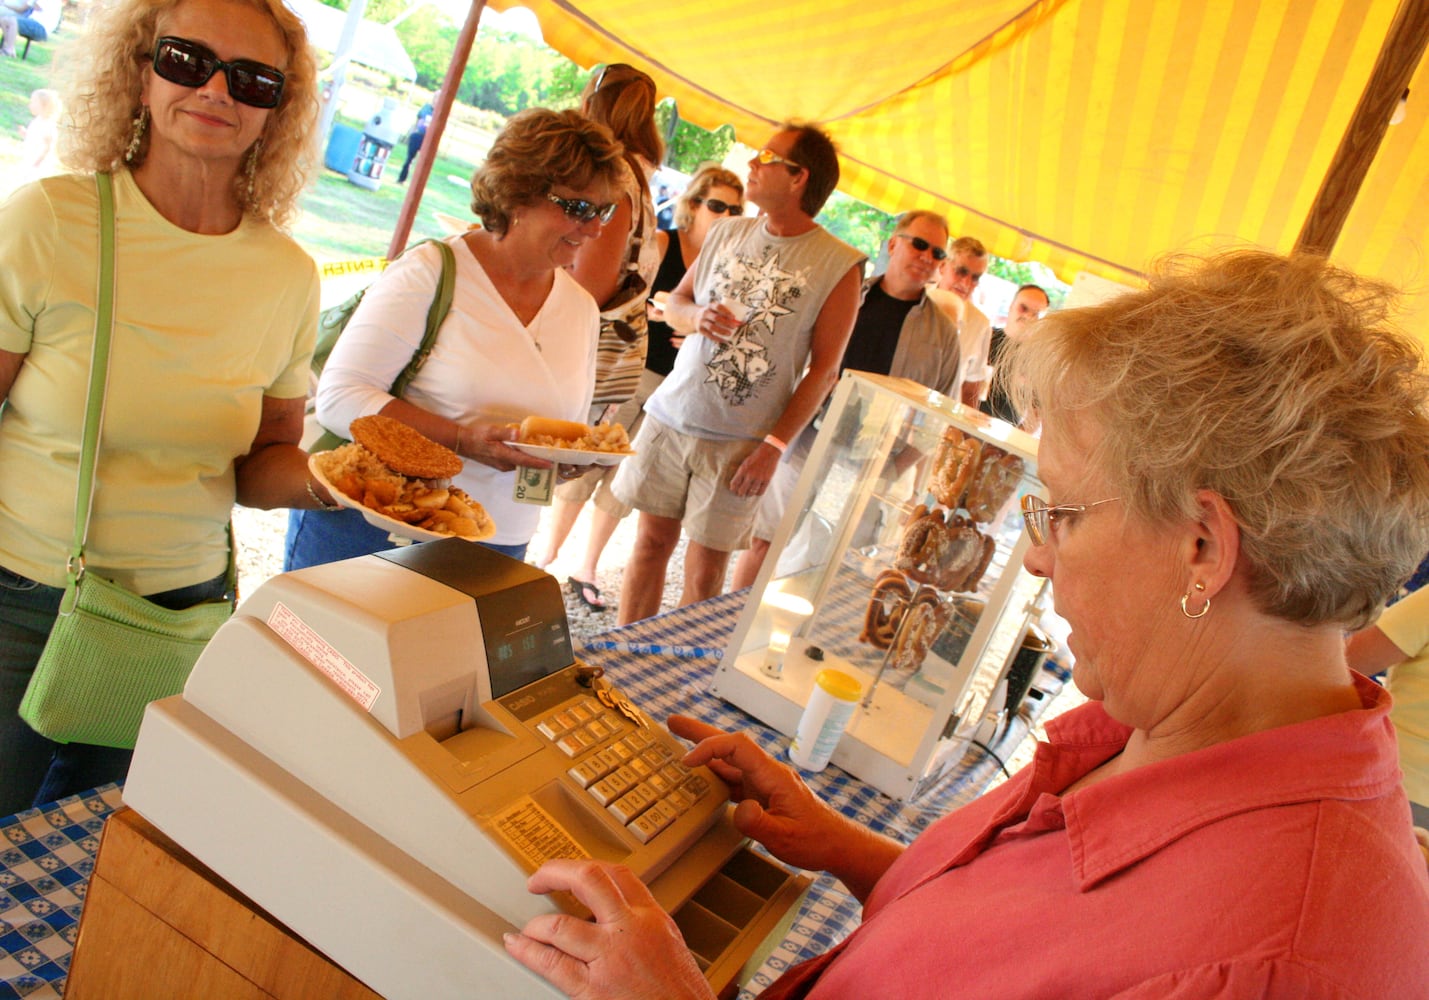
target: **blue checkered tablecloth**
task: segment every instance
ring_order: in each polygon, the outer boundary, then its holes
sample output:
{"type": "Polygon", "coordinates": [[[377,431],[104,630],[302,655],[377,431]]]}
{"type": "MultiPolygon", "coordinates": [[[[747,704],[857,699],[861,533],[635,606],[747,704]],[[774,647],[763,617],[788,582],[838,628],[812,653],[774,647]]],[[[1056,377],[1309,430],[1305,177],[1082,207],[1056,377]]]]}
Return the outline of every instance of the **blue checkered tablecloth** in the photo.
{"type": "Polygon", "coordinates": [[[31,809],[0,820],[0,998],[22,997],[31,1000],[51,1000],[62,996],[82,906],[105,818],[120,805],[120,791],[117,785],[107,785],[83,795],[67,798],[41,809],[31,809]]]}
{"type": "MultiPolygon", "coordinates": [[[[82,905],[105,818],[122,803],[119,786],[110,785],[43,807],[0,819],[0,999],[55,1000],[62,997],[82,905]]],[[[737,592],[608,632],[586,646],[581,658],[604,667],[609,678],[658,721],[676,713],[690,715],[722,728],[745,731],[775,756],[783,753],[788,739],[747,714],[708,693],[710,681],[743,606],[746,592],[737,592]]],[[[969,755],[939,786],[912,805],[895,801],[832,765],[820,773],[804,775],[810,787],[837,809],[869,827],[907,842],[946,812],[975,798],[995,773],[999,764],[981,752],[969,755]]],[[[741,998],[754,997],[791,965],[827,950],[848,935],[857,924],[862,907],[836,880],[824,874],[814,883],[788,933],[741,992],[741,998]]],[[[1020,716],[991,749],[1004,759],[1027,733],[1030,721],[1020,716]]],[[[1045,692],[1056,693],[1062,681],[1049,672],[1036,682],[1045,692]]]]}

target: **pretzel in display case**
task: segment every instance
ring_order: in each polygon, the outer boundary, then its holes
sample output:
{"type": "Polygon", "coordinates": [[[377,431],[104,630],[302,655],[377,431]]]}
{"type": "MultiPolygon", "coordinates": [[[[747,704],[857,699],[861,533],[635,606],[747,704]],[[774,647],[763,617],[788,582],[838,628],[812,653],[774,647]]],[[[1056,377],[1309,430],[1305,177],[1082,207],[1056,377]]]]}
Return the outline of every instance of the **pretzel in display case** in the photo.
{"type": "Polygon", "coordinates": [[[837,388],[810,448],[795,490],[716,675],[711,691],[786,734],[792,734],[820,669],[834,666],[860,680],[863,697],[833,757],[833,763],[897,799],[915,800],[960,760],[972,741],[988,743],[1004,724],[1026,686],[1007,676],[1025,642],[1042,641],[1032,622],[1046,583],[1021,567],[1026,545],[1017,498],[1043,490],[1036,476],[1036,440],[1025,432],[906,379],[847,371],[837,388]]]}

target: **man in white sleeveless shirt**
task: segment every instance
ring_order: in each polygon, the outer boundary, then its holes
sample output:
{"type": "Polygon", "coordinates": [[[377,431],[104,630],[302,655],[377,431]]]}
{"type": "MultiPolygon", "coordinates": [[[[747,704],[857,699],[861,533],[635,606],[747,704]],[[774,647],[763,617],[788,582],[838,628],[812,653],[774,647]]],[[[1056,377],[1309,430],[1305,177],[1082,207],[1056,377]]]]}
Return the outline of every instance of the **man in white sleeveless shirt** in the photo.
{"type": "Polygon", "coordinates": [[[688,538],[682,605],[714,596],[722,589],[730,552],[748,546],[754,515],[788,443],[797,437],[832,389],[858,307],[864,255],[826,232],[813,220],[839,181],[838,155],[829,136],[811,125],[786,124],[751,161],[745,197],[763,210],[759,217],[729,219],[712,227],[701,253],[665,305],[666,321],[678,331],[690,333],[669,376],[646,403],[646,419],[633,445],[638,455],[623,462],[612,488],[618,498],[641,512],[635,548],[624,574],[619,610],[621,625],[658,613],[667,565],[683,529],[688,538]]]}

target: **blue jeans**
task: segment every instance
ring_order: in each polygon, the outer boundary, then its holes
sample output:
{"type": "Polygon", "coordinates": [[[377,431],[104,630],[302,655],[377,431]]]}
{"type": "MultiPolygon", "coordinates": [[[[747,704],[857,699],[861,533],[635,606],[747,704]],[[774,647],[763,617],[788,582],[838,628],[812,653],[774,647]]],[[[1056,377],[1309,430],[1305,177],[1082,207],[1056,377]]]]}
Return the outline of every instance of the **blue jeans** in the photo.
{"type": "MultiPolygon", "coordinates": [[[[132,754],[130,750],[79,744],[59,744],[36,733],[18,714],[19,706],[57,615],[64,589],[41,584],[0,567],[0,816],[125,779],[132,754]]],[[[224,596],[226,588],[226,573],[212,580],[150,596],[150,601],[177,610],[224,596]]]]}
{"type": "MultiPolygon", "coordinates": [[[[370,554],[395,548],[387,531],[374,527],[366,522],[358,511],[349,508],[339,511],[291,510],[285,542],[284,572],[370,554]]],[[[482,542],[482,546],[523,561],[529,543],[510,545],[482,542]]]]}

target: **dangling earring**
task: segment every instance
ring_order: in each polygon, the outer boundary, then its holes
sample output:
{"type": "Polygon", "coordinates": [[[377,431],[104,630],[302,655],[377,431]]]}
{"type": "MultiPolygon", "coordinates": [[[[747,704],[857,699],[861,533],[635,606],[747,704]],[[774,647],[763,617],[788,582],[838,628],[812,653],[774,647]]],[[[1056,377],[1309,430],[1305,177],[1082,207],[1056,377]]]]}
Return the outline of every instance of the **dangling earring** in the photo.
{"type": "Polygon", "coordinates": [[[132,121],[131,137],[123,157],[125,163],[132,163],[138,155],[150,121],[150,112],[147,105],[141,105],[139,112],[135,115],[132,121]]]}
{"type": "MultiPolygon", "coordinates": [[[[1208,613],[1210,606],[1210,599],[1207,597],[1201,610],[1195,614],[1190,613],[1187,606],[1189,597],[1191,596],[1189,591],[1181,597],[1180,606],[1182,611],[1186,618],[1193,620],[1199,619],[1203,617],[1208,613]]],[[[1205,585],[1197,581],[1194,585],[1194,589],[1198,594],[1205,591],[1205,585]]]]}
{"type": "Polygon", "coordinates": [[[246,200],[249,205],[253,204],[254,198],[256,170],[263,140],[259,138],[250,150],[245,167],[246,189],[246,200]]]}

